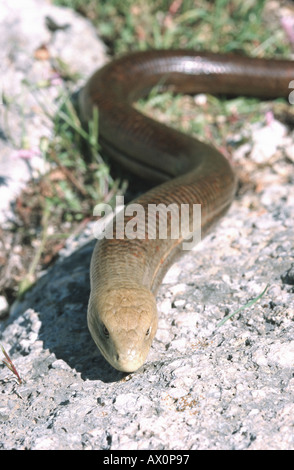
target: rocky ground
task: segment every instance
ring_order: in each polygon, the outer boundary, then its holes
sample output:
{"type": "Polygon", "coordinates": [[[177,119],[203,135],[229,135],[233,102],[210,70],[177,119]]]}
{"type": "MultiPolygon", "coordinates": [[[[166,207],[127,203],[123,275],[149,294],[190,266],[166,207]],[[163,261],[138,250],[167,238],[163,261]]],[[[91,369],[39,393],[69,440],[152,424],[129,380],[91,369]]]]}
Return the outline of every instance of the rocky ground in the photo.
{"type": "MultiPolygon", "coordinates": [[[[243,182],[247,180],[227,215],[212,234],[171,268],[164,280],[158,296],[159,328],[148,360],[142,369],[129,375],[115,371],[100,355],[91,338],[86,325],[86,313],[89,290],[89,264],[93,246],[91,224],[80,237],[69,240],[56,264],[42,275],[23,301],[14,304],[10,316],[0,322],[1,343],[12,358],[22,380],[21,385],[5,366],[0,369],[1,398],[0,405],[0,448],[5,449],[239,449],[294,449],[294,257],[293,234],[294,206],[293,170],[294,154],[293,133],[289,127],[269,117],[266,124],[253,126],[251,143],[238,148],[234,156],[234,164],[243,182]],[[220,328],[215,327],[221,319],[258,295],[269,284],[264,296],[253,306],[242,311],[220,328]]],[[[39,1],[37,10],[34,0],[21,0],[25,13],[36,15],[52,15],[72,25],[72,31],[84,26],[90,35],[94,34],[90,24],[70,13],[39,1]]],[[[20,19],[13,21],[11,3],[5,1],[10,20],[10,52],[1,62],[11,60],[11,53],[23,54],[19,32],[20,19]]],[[[13,148],[11,140],[2,138],[1,175],[10,179],[19,166],[6,163],[13,148]]],[[[34,129],[41,125],[41,134],[36,133],[36,143],[44,131],[50,136],[50,126],[34,115],[31,122],[34,129]]],[[[7,73],[10,81],[22,76],[18,66],[7,73]]],[[[96,56],[87,66],[86,75],[98,64],[96,56]]],[[[1,21],[1,28],[8,24],[6,15],[1,21]]],[[[41,44],[39,40],[27,49],[32,50],[41,44]]],[[[25,59],[22,66],[31,69],[25,59]]]]}

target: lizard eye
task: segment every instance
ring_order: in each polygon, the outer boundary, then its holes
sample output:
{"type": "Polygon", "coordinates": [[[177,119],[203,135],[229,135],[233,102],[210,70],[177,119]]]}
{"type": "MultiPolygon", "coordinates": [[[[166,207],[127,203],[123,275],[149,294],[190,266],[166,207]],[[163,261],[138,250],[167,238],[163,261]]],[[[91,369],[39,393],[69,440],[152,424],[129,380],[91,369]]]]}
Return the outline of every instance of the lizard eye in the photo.
{"type": "Polygon", "coordinates": [[[146,335],[147,338],[149,336],[151,331],[151,327],[149,327],[146,331],[145,335],[146,335]]]}
{"type": "Polygon", "coordinates": [[[104,335],[107,339],[109,336],[109,332],[105,325],[103,323],[102,330],[104,335]]]}

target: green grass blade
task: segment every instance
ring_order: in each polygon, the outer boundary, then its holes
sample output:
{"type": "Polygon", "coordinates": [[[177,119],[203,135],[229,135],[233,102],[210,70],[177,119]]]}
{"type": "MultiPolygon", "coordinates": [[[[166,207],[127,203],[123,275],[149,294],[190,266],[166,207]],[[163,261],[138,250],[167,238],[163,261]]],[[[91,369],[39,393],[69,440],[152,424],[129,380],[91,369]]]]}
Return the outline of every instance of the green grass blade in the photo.
{"type": "Polygon", "coordinates": [[[246,308],[250,307],[251,306],[259,300],[265,293],[269,286],[269,284],[267,284],[264,290],[255,298],[250,301],[246,304],[235,311],[231,313],[225,317],[217,324],[216,328],[218,328],[235,315],[246,308]]]}

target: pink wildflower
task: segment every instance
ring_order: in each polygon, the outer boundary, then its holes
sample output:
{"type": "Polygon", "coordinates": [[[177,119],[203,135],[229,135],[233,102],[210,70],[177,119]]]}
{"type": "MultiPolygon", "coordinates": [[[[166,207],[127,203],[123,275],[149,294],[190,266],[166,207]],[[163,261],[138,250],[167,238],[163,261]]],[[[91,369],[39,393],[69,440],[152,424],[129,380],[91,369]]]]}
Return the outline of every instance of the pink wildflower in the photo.
{"type": "Polygon", "coordinates": [[[30,159],[34,157],[35,156],[39,156],[40,154],[40,150],[36,147],[32,147],[34,148],[26,149],[21,149],[13,151],[11,155],[11,158],[15,160],[20,158],[25,159],[30,159]]]}
{"type": "Polygon", "coordinates": [[[294,44],[294,16],[284,16],[280,19],[281,25],[286,33],[291,44],[294,44]]]}

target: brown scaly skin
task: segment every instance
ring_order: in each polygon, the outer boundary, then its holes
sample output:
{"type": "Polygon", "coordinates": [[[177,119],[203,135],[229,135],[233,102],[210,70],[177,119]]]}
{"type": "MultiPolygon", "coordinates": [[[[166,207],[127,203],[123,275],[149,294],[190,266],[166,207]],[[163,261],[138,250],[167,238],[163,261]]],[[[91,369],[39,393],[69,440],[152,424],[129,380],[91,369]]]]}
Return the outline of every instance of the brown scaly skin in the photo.
{"type": "MultiPolygon", "coordinates": [[[[135,174],[157,185],[135,201],[147,209],[148,204],[189,204],[191,212],[193,204],[202,204],[201,228],[203,237],[227,210],[233,200],[236,184],[236,179],[228,161],[214,148],[144,116],[132,107],[133,101],[147,94],[151,88],[159,83],[173,87],[175,92],[196,93],[203,92],[233,95],[254,96],[264,98],[286,97],[289,93],[289,82],[294,79],[294,62],[254,59],[238,56],[173,50],[167,51],[150,51],[134,53],[113,61],[98,71],[91,77],[80,95],[81,116],[86,120],[91,118],[94,105],[99,108],[99,121],[100,143],[104,154],[123,165],[135,174]]],[[[93,338],[103,355],[116,369],[131,372],[139,368],[147,357],[157,326],[157,314],[155,296],[164,275],[177,256],[183,251],[181,233],[179,239],[123,239],[103,240],[97,243],[91,262],[91,292],[88,310],[88,325],[93,338]]]]}

